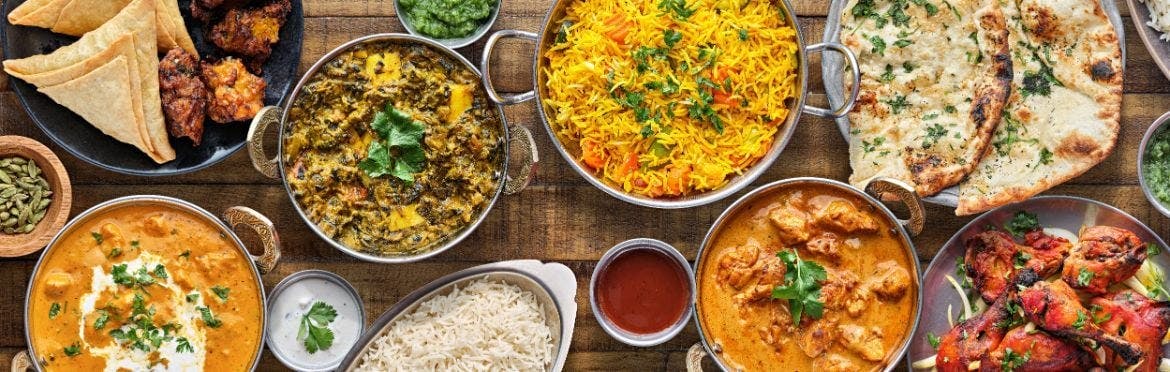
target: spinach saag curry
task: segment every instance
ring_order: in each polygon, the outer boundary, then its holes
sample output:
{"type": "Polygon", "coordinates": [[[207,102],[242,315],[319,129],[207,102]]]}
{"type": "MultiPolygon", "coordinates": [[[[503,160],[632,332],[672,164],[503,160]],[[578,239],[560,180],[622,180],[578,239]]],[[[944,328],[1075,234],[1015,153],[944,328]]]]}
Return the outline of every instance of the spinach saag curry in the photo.
{"type": "Polygon", "coordinates": [[[502,124],[496,107],[488,102],[477,74],[456,60],[422,44],[383,41],[358,44],[326,63],[304,86],[290,108],[283,144],[285,178],[300,208],[323,234],[346,246],[377,256],[409,255],[429,251],[474,222],[494,199],[500,186],[503,165],[502,124]]]}
{"type": "Polygon", "coordinates": [[[705,257],[697,275],[699,292],[697,312],[707,341],[720,352],[719,358],[732,370],[761,371],[787,370],[814,371],[864,371],[884,368],[908,336],[915,317],[918,294],[910,255],[887,217],[860,198],[827,186],[787,186],[759,196],[731,216],[704,251],[705,257]]]}
{"type": "Polygon", "coordinates": [[[29,300],[28,317],[32,346],[41,366],[50,371],[145,370],[161,368],[175,370],[241,371],[252,367],[262,341],[263,303],[251,261],[237,246],[232,237],[223,235],[217,226],[189,212],[165,206],[134,205],[98,212],[57,240],[46,254],[34,276],[29,300]]]}

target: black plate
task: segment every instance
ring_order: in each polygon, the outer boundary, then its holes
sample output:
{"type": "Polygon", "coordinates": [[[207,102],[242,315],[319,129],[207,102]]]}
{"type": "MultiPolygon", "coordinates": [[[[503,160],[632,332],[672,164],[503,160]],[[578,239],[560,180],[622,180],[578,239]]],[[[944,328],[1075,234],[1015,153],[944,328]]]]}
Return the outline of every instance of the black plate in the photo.
{"type": "MultiPolygon", "coordinates": [[[[157,164],[134,146],[122,143],[102,133],[79,116],[37,91],[35,87],[18,79],[10,78],[10,85],[33,120],[53,141],[76,157],[105,169],[126,174],[149,176],[175,175],[195,171],[218,163],[244,146],[249,123],[245,122],[220,124],[207,120],[201,144],[196,148],[188,138],[170,138],[176,153],[176,159],[164,164],[157,164]]],[[[303,32],[303,8],[300,0],[292,0],[292,9],[269,59],[263,69],[262,77],[267,83],[265,105],[278,105],[298,78],[297,71],[300,61],[303,32]]],[[[12,25],[8,23],[6,15],[26,0],[7,0],[3,8],[4,25],[0,37],[5,57],[13,59],[51,52],[61,46],[73,43],[77,38],[53,33],[47,29],[12,25]]],[[[206,38],[202,24],[191,17],[189,7],[191,0],[179,0],[183,18],[198,50],[203,57],[216,55],[214,45],[206,38]]]]}

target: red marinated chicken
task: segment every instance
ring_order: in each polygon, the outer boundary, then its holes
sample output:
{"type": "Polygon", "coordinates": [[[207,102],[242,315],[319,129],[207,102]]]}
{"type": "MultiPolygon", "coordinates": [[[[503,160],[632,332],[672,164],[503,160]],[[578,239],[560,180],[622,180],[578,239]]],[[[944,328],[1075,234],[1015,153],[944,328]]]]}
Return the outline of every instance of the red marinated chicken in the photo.
{"type": "MultiPolygon", "coordinates": [[[[1094,298],[1091,302],[1095,307],[1094,319],[1099,319],[1105,322],[1100,326],[1107,332],[1118,335],[1141,348],[1145,356],[1137,371],[1150,372],[1157,371],[1162,355],[1162,339],[1170,327],[1170,302],[1157,302],[1130,290],[1123,290],[1111,295],[1094,298]]],[[[1117,358],[1110,355],[1111,359],[1117,358]]]]}
{"type": "Polygon", "coordinates": [[[1134,365],[1142,359],[1143,353],[1138,346],[1104,330],[1093,321],[1091,312],[1081,305],[1074,290],[1062,281],[1050,282],[1038,281],[1030,286],[1021,290],[1018,296],[1026,318],[1040,328],[1060,337],[1078,341],[1092,341],[1113,350],[1125,365],[1134,365]]]}
{"type": "Polygon", "coordinates": [[[196,146],[200,145],[208,102],[208,90],[201,78],[201,68],[199,59],[181,48],[176,48],[169,51],[165,57],[160,61],[159,69],[160,83],[160,96],[170,136],[190,138],[196,146]]]}
{"type": "Polygon", "coordinates": [[[1080,241],[1074,246],[1070,255],[1065,261],[1062,276],[1063,281],[1074,288],[1098,295],[1105,294],[1109,286],[1123,281],[1133,276],[1147,257],[1147,251],[1142,240],[1128,230],[1107,226],[1094,226],[1083,229],[1080,235],[1080,241]]]}
{"type": "Polygon", "coordinates": [[[967,240],[965,260],[966,271],[983,299],[988,303],[992,302],[1001,295],[1008,284],[1015,281],[1020,268],[1028,268],[1043,278],[1059,271],[1061,263],[1070,251],[1071,245],[1066,239],[1050,236],[1037,229],[1026,234],[1026,245],[1017,244],[1009,234],[999,231],[986,231],[967,240]]]}
{"type": "Polygon", "coordinates": [[[1043,331],[1028,331],[1023,327],[1018,327],[1009,331],[993,352],[990,353],[990,363],[981,365],[980,371],[1006,371],[1010,370],[1019,371],[1086,371],[1096,365],[1092,355],[1077,345],[1064,339],[1053,336],[1043,331]]]}
{"type": "Polygon", "coordinates": [[[972,362],[990,363],[988,352],[997,348],[1005,336],[1006,329],[1000,326],[1011,319],[1011,314],[1007,307],[1010,297],[1005,295],[999,298],[983,313],[973,318],[963,321],[941,337],[936,358],[936,367],[939,371],[948,372],[968,371],[972,362]]]}

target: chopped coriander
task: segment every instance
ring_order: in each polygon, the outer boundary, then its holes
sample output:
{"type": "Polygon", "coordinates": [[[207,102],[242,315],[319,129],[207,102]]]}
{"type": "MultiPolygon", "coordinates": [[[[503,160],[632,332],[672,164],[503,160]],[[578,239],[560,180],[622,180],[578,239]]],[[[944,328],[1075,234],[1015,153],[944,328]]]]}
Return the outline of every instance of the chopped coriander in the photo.
{"type": "Polygon", "coordinates": [[[157,277],[161,279],[166,279],[168,278],[168,274],[164,265],[160,264],[157,264],[154,269],[153,274],[157,277]]]}
{"type": "Polygon", "coordinates": [[[895,95],[895,98],[890,100],[883,100],[882,102],[889,106],[892,113],[894,114],[898,114],[911,105],[907,101],[906,96],[902,95],[895,95]]]}
{"type": "Polygon", "coordinates": [[[675,30],[671,29],[667,29],[663,31],[664,44],[669,48],[673,48],[682,38],[682,34],[675,30]]]}
{"type": "Polygon", "coordinates": [[[122,253],[121,249],[118,247],[113,247],[109,253],[107,254],[107,258],[114,258],[119,257],[122,253]]]}
{"type": "Polygon", "coordinates": [[[214,316],[210,309],[206,307],[201,306],[196,308],[201,313],[201,317],[205,325],[211,328],[217,328],[222,325],[222,321],[214,316]]]}
{"type": "Polygon", "coordinates": [[[1078,309],[1076,311],[1077,317],[1073,323],[1072,327],[1078,330],[1082,329],[1086,326],[1087,317],[1085,313],[1078,309]]]}
{"type": "Polygon", "coordinates": [[[1013,215],[1012,219],[1007,222],[1004,227],[1005,231],[1018,238],[1022,238],[1024,234],[1030,231],[1035,230],[1040,228],[1037,216],[1021,209],[1013,215]]]}
{"type": "Polygon", "coordinates": [[[95,241],[97,245],[101,245],[103,243],[104,239],[102,234],[98,232],[91,232],[92,237],[95,241]]]}
{"type": "Polygon", "coordinates": [[[896,47],[903,48],[912,44],[913,44],[913,41],[906,39],[897,39],[894,44],[896,47]]]}
{"type": "Polygon", "coordinates": [[[940,345],[941,341],[940,337],[937,336],[931,332],[927,332],[926,337],[928,342],[933,348],[937,349],[940,345]]]}
{"type": "Polygon", "coordinates": [[[1160,254],[1161,250],[1159,246],[1153,243],[1148,243],[1147,242],[1146,247],[1147,256],[1150,257],[1156,256],[1160,254]]]}
{"type": "Polygon", "coordinates": [[[907,61],[902,63],[902,65],[904,72],[909,73],[913,71],[916,67],[911,62],[907,61]]]}
{"type": "Polygon", "coordinates": [[[308,312],[302,316],[300,327],[298,331],[298,339],[302,339],[307,351],[311,354],[321,350],[329,349],[332,346],[334,335],[332,331],[328,326],[337,316],[336,310],[330,305],[324,302],[316,301],[312,306],[308,312]]]}
{"type": "Polygon", "coordinates": [[[875,151],[877,147],[883,145],[885,141],[885,136],[880,136],[874,138],[872,142],[865,140],[862,141],[863,145],[863,152],[868,153],[875,151]]]}
{"type": "Polygon", "coordinates": [[[140,242],[137,240],[132,240],[130,243],[131,247],[135,249],[139,249],[140,247],[140,242]]]}
{"type": "Polygon", "coordinates": [[[62,306],[58,303],[55,302],[51,304],[48,315],[50,319],[54,319],[59,316],[62,309],[62,306]]]}
{"type": "Polygon", "coordinates": [[[214,293],[220,300],[227,301],[229,297],[230,289],[222,286],[217,285],[210,288],[214,293]]]}
{"type": "Polygon", "coordinates": [[[197,301],[200,295],[197,293],[191,293],[186,296],[186,301],[189,303],[193,303],[197,301]]]}
{"type": "Polygon", "coordinates": [[[859,0],[856,5],[852,8],[851,13],[855,18],[867,18],[873,21],[876,27],[880,29],[885,26],[888,21],[887,19],[877,12],[876,7],[875,0],[859,0]]]}
{"type": "Polygon", "coordinates": [[[81,351],[80,346],[78,342],[74,342],[73,344],[64,348],[64,352],[66,356],[72,357],[80,355],[81,351]]]}
{"type": "Polygon", "coordinates": [[[1091,271],[1084,267],[1081,267],[1077,275],[1076,282],[1078,286],[1083,287],[1087,287],[1094,278],[1095,276],[1094,272],[1091,271]]]}
{"type": "Polygon", "coordinates": [[[749,35],[747,30],[745,29],[739,29],[738,32],[739,39],[742,41],[746,41],[748,39],[749,35]]]}
{"type": "Polygon", "coordinates": [[[894,2],[889,8],[886,13],[895,26],[904,27],[909,26],[910,16],[903,11],[905,7],[904,2],[894,2]]]}
{"type": "Polygon", "coordinates": [[[177,344],[176,347],[176,352],[181,352],[179,353],[185,352],[194,353],[194,348],[190,344],[188,339],[184,337],[179,337],[181,338],[176,339],[177,344]]]}
{"type": "Polygon", "coordinates": [[[1017,269],[1023,269],[1026,265],[1028,261],[1032,259],[1031,255],[1025,252],[1021,251],[1017,251],[1013,258],[1013,266],[1017,269]]]}
{"type": "Polygon", "coordinates": [[[929,16],[933,16],[937,14],[940,10],[934,4],[926,0],[910,0],[915,4],[919,6],[923,7],[929,16]]]}
{"type": "Polygon", "coordinates": [[[885,67],[885,71],[880,77],[881,82],[888,82],[893,81],[896,77],[893,71],[893,67],[888,64],[885,67]]]}
{"type": "Polygon", "coordinates": [[[94,328],[98,330],[103,329],[109,320],[109,313],[104,310],[99,310],[99,314],[100,314],[94,323],[94,328]]]}
{"type": "Polygon", "coordinates": [[[886,48],[886,43],[880,36],[874,35],[868,38],[872,45],[871,52],[877,54],[884,56],[884,52],[886,48]]]}
{"type": "Polygon", "coordinates": [[[1006,348],[1000,368],[1005,372],[1011,372],[1022,366],[1030,360],[1031,354],[1031,350],[1024,354],[1017,353],[1010,348],[1006,348]]]}
{"type": "Polygon", "coordinates": [[[953,114],[957,112],[957,109],[952,105],[948,105],[944,107],[944,112],[945,112],[949,114],[953,114]]]}
{"type": "Polygon", "coordinates": [[[1053,153],[1046,148],[1044,148],[1040,151],[1038,163],[1042,165],[1047,165],[1053,163],[1053,153]]]}
{"type": "Polygon", "coordinates": [[[184,258],[189,258],[191,253],[191,251],[189,250],[187,250],[185,251],[179,255],[179,257],[184,258]]]}
{"type": "Polygon", "coordinates": [[[657,6],[660,11],[664,13],[671,13],[674,18],[681,21],[688,19],[695,12],[695,8],[687,8],[686,0],[661,0],[657,6]]]}
{"type": "MultiPolygon", "coordinates": [[[[947,134],[948,130],[946,129],[940,124],[935,123],[934,125],[926,128],[926,135],[922,143],[922,147],[925,149],[928,149],[938,142],[938,140],[947,134]]],[[[938,114],[933,114],[936,116],[938,114]]]]}

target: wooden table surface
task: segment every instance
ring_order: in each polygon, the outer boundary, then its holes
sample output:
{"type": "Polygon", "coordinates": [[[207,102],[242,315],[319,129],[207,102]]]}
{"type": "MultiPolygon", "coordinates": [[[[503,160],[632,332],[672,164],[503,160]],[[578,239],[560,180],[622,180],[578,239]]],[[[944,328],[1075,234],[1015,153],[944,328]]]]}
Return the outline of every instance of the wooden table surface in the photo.
{"type": "MultiPolygon", "coordinates": [[[[699,340],[693,324],[664,345],[647,348],[629,347],[607,336],[592,316],[587,297],[588,281],[597,259],[612,245],[631,238],[646,237],[667,241],[692,258],[712,221],[740,194],[704,207],[681,210],[658,210],[626,204],[589,185],[555,152],[531,102],[506,108],[509,124],[526,126],[533,131],[541,155],[537,179],[519,195],[503,196],[478,230],[458,246],[421,263],[390,265],[360,262],[332,248],[310,231],[294,210],[280,183],[254,171],[244,150],[213,167],[188,175],[154,178],[127,176],[106,171],[77,159],[54,144],[31,121],[8,86],[6,76],[0,79],[0,135],[25,135],[45,143],[59,155],[69,171],[74,187],[73,215],[111,198],[139,194],[157,194],[185,199],[216,213],[236,204],[252,207],[274,220],[283,244],[283,257],[276,271],[263,276],[267,289],[289,274],[306,269],[322,269],[338,273],[355,285],[363,297],[370,322],[409,292],[443,275],[475,265],[511,259],[535,259],[565,263],[576,273],[578,284],[576,324],[566,370],[683,370],[685,350],[699,340]]],[[[1124,18],[1128,55],[1120,136],[1114,153],[1092,171],[1046,193],[1083,196],[1114,205],[1141,219],[1162,236],[1170,235],[1170,221],[1149,206],[1138,186],[1135,151],[1145,130],[1155,118],[1170,109],[1170,84],[1157,68],[1137,35],[1123,0],[1118,2],[1124,18]]],[[[405,31],[395,17],[393,0],[303,0],[306,18],[301,72],[325,53],[348,40],[368,34],[405,31]]],[[[756,184],[802,175],[845,180],[850,173],[846,143],[831,121],[804,115],[788,148],[756,184]]],[[[23,299],[37,254],[0,261],[0,365],[7,365],[13,354],[26,347],[23,325],[23,299]]],[[[502,91],[518,92],[531,88],[532,45],[517,41],[506,43],[493,59],[496,81],[502,91]]],[[[955,217],[951,208],[929,206],[927,230],[913,240],[923,263],[928,263],[941,245],[971,218],[955,217]]],[[[494,29],[515,29],[538,32],[552,0],[505,0],[494,29]]],[[[828,7],[827,1],[794,0],[806,43],[821,40],[828,7]]],[[[809,70],[812,84],[811,103],[824,104],[818,59],[814,58],[809,70]]],[[[484,40],[458,51],[473,61],[479,61],[484,40]]],[[[260,370],[285,370],[266,350],[260,370]]]]}

